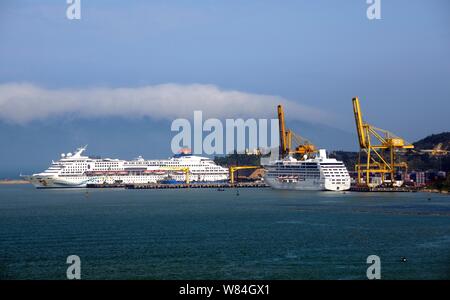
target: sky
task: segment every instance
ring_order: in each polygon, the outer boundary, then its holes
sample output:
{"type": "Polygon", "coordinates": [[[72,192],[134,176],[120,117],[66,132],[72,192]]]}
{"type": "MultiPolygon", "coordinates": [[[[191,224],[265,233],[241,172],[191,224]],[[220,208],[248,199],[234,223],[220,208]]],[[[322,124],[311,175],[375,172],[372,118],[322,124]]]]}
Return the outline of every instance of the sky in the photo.
{"type": "Polygon", "coordinates": [[[381,0],[381,20],[368,20],[366,13],[368,6],[365,0],[331,1],[320,0],[288,1],[242,0],[185,0],[157,1],[81,0],[81,20],[70,20],[66,18],[67,0],[2,0],[0,4],[0,148],[0,177],[23,173],[40,171],[61,154],[88,143],[88,153],[129,159],[141,155],[152,159],[171,156],[170,141],[175,134],[169,128],[175,118],[192,118],[194,110],[202,110],[207,118],[276,118],[276,104],[282,103],[285,107],[288,126],[317,145],[332,150],[358,150],[351,101],[352,97],[359,96],[365,121],[391,131],[411,142],[450,129],[450,2],[446,0],[381,0]]]}

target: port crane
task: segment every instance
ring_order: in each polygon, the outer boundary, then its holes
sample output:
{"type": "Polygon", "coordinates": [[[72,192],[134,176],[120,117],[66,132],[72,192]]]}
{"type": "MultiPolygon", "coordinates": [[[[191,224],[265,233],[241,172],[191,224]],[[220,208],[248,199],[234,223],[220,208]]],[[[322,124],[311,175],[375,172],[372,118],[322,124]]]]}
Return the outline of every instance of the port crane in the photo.
{"type": "Polygon", "coordinates": [[[286,128],[285,121],[284,111],[282,105],[278,105],[277,110],[278,114],[280,143],[279,152],[280,158],[283,158],[291,154],[299,154],[302,158],[311,154],[317,152],[316,147],[310,142],[306,139],[300,136],[295,134],[292,130],[286,128]],[[296,145],[293,150],[292,143],[294,139],[296,145]]]}
{"type": "Polygon", "coordinates": [[[414,145],[408,143],[403,139],[386,130],[381,129],[371,125],[363,121],[360,105],[358,97],[352,99],[354,114],[360,149],[358,157],[358,163],[354,166],[357,173],[357,185],[363,185],[362,178],[365,177],[365,181],[364,185],[369,186],[376,185],[371,183],[370,179],[371,174],[381,174],[381,183],[386,185],[386,174],[390,174],[390,183],[393,184],[395,172],[396,168],[402,168],[407,171],[407,162],[396,162],[396,153],[406,149],[413,149],[414,145]],[[363,163],[361,162],[362,154],[366,154],[366,161],[363,163]]]}
{"type": "Polygon", "coordinates": [[[234,184],[234,172],[239,171],[237,170],[250,169],[256,169],[261,168],[258,166],[231,166],[230,168],[229,166],[230,183],[233,184],[234,184]]]}
{"type": "Polygon", "coordinates": [[[175,171],[182,171],[185,175],[185,182],[186,184],[190,184],[190,171],[189,167],[176,167],[166,166],[164,167],[163,167],[158,168],[162,170],[175,171]]]}

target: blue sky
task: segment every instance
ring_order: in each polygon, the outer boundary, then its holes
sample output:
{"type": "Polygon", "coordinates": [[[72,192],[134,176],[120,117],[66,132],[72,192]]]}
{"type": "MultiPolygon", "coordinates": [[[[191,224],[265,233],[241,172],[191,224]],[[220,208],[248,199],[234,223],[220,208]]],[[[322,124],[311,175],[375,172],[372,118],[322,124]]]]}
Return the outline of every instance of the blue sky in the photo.
{"type": "Polygon", "coordinates": [[[81,0],[81,20],[67,20],[65,0],[39,1],[5,0],[0,3],[0,91],[0,137],[2,144],[0,151],[0,172],[36,171],[44,167],[61,152],[66,152],[81,144],[89,144],[91,153],[129,158],[142,154],[147,157],[167,157],[170,153],[170,120],[177,116],[166,111],[161,102],[168,97],[174,111],[185,117],[192,109],[203,109],[216,117],[267,117],[268,112],[275,112],[274,101],[278,98],[286,103],[288,121],[294,129],[319,145],[332,149],[356,150],[357,146],[350,99],[357,94],[361,99],[365,117],[369,122],[413,141],[430,134],[449,130],[450,86],[450,2],[443,0],[411,0],[381,1],[381,20],[369,21],[366,16],[366,0],[330,1],[199,0],[183,1],[118,1],[81,0]],[[174,89],[163,93],[151,92],[156,108],[148,107],[144,114],[137,115],[118,106],[118,111],[103,113],[100,106],[96,115],[76,107],[71,111],[65,103],[59,111],[53,111],[55,98],[67,94],[71,101],[78,99],[95,108],[99,88],[105,98],[121,88],[126,90],[119,98],[128,101],[143,89],[154,91],[169,83],[174,89]],[[231,106],[226,104],[233,92],[239,93],[231,106]]]}

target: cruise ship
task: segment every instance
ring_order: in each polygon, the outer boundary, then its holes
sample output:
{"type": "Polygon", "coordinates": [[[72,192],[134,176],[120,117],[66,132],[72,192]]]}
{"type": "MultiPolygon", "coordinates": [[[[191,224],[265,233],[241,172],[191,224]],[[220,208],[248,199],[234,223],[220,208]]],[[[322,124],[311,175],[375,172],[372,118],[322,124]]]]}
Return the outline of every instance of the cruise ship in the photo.
{"type": "Polygon", "coordinates": [[[350,189],[350,177],[344,163],[333,158],[328,158],[325,149],[320,149],[317,155],[311,158],[305,157],[302,161],[289,156],[284,159],[272,162],[265,166],[267,171],[264,177],[266,183],[275,189],[304,190],[317,190],[344,191],[350,189]]]}
{"type": "Polygon", "coordinates": [[[21,176],[38,188],[83,188],[90,184],[119,184],[156,183],[165,180],[180,181],[185,181],[188,176],[190,182],[194,182],[198,181],[205,182],[224,181],[228,179],[229,175],[228,169],[217,165],[209,158],[192,155],[188,150],[184,150],[170,158],[161,160],[146,160],[141,157],[129,161],[116,159],[93,157],[82,155],[86,149],[86,146],[77,149],[74,153],[61,154],[61,158],[57,161],[53,161],[49,168],[43,172],[27,176],[21,176]]]}

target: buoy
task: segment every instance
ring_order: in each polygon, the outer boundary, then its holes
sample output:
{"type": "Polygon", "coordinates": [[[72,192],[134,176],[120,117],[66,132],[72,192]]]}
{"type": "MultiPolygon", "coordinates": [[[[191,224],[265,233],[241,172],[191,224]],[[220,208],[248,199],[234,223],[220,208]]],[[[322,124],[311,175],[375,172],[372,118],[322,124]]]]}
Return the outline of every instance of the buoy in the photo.
{"type": "Polygon", "coordinates": [[[407,258],[405,257],[401,257],[401,262],[407,262],[407,258]]]}

